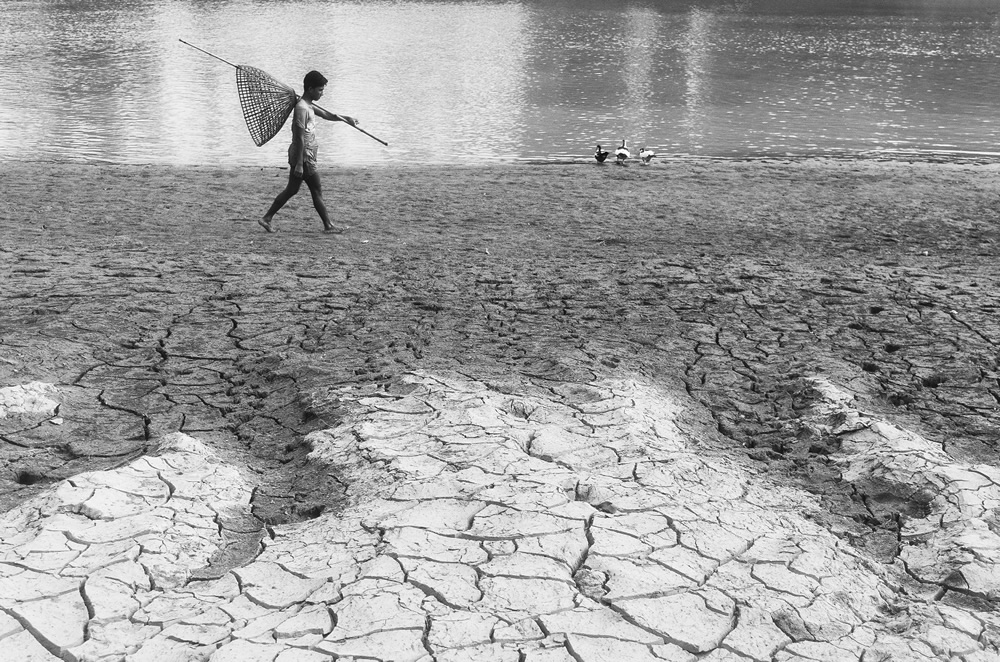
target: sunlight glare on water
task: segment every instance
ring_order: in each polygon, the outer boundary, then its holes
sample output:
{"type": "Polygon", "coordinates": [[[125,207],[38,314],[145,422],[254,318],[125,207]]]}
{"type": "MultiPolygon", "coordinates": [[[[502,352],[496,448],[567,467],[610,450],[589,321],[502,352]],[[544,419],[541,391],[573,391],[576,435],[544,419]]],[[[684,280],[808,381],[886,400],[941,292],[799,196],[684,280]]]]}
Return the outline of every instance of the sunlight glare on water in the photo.
{"type": "Polygon", "coordinates": [[[259,67],[300,91],[304,71],[316,67],[331,79],[321,106],[360,118],[363,128],[390,143],[389,149],[346,126],[325,124],[320,128],[321,161],[350,165],[587,159],[595,144],[649,146],[661,154],[722,156],[858,154],[889,150],[924,153],[1000,153],[1000,99],[994,84],[1000,77],[1000,12],[986,0],[932,0],[878,3],[763,0],[710,1],[542,0],[519,2],[166,0],[10,0],[0,7],[0,159],[223,165],[283,165],[289,129],[261,148],[254,147],[241,117],[233,67],[180,44],[181,38],[235,63],[259,67]]]}

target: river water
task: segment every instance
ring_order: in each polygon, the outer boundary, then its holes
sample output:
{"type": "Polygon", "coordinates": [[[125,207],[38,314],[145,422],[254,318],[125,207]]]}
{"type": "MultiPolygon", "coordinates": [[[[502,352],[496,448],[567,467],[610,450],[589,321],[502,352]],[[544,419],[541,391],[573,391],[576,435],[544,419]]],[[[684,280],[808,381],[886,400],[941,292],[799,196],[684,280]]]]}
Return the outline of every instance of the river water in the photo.
{"type": "Polygon", "coordinates": [[[390,143],[387,148],[345,125],[321,123],[321,163],[355,165],[587,160],[597,143],[612,147],[624,138],[662,154],[740,157],[765,155],[980,154],[1000,159],[1000,5],[994,0],[525,0],[516,2],[380,0],[2,0],[0,18],[0,167],[25,160],[224,165],[279,165],[284,162],[289,129],[260,149],[252,144],[240,111],[234,68],[182,44],[181,38],[233,63],[256,66],[301,91],[302,74],[318,68],[331,80],[321,106],[358,117],[364,129],[390,143]]]}

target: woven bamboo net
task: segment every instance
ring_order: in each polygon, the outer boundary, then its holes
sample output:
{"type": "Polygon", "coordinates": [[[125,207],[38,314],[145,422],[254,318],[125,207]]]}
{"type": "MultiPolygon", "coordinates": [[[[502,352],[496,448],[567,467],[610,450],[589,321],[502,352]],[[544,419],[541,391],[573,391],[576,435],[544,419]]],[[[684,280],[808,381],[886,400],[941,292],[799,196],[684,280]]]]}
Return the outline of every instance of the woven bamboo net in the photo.
{"type": "Polygon", "coordinates": [[[293,89],[276,80],[262,70],[250,66],[238,65],[237,70],[237,86],[240,102],[246,123],[252,138],[257,146],[261,146],[274,137],[281,129],[294,107],[298,97],[293,89]]]}

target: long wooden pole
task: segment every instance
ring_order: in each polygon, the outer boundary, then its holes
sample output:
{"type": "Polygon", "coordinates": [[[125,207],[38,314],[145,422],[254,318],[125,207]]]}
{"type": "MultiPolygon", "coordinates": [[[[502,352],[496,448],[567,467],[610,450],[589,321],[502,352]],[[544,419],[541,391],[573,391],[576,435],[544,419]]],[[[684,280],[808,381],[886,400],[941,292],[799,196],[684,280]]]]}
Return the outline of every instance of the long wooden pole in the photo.
{"type": "Polygon", "coordinates": [[[232,66],[238,69],[239,65],[235,64],[216,55],[208,51],[187,42],[182,39],[179,39],[180,42],[203,53],[232,66]]]}
{"type": "MultiPolygon", "coordinates": [[[[179,38],[180,42],[190,47],[238,69],[241,66],[231,62],[208,51],[193,45],[179,38]]],[[[362,129],[356,125],[345,122],[348,125],[375,140],[387,147],[388,143],[362,129]]],[[[314,104],[318,108],[327,112],[331,112],[324,110],[320,105],[314,104]]]]}

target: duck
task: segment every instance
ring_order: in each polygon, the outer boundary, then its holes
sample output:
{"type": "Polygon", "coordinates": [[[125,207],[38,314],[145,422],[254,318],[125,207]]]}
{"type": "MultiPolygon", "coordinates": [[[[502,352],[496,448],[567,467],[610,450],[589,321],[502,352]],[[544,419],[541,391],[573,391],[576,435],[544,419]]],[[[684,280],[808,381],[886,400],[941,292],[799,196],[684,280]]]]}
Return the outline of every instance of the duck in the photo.
{"type": "Polygon", "coordinates": [[[638,155],[642,162],[648,165],[652,158],[655,157],[655,152],[654,152],[643,147],[639,151],[638,155]]]}
{"type": "Polygon", "coordinates": [[[600,163],[604,162],[609,154],[609,152],[601,149],[601,145],[599,143],[594,154],[595,159],[600,163]]]}
{"type": "Polygon", "coordinates": [[[631,153],[627,147],[626,139],[623,139],[620,147],[616,149],[615,156],[619,165],[624,165],[625,161],[631,157],[631,153]]]}

